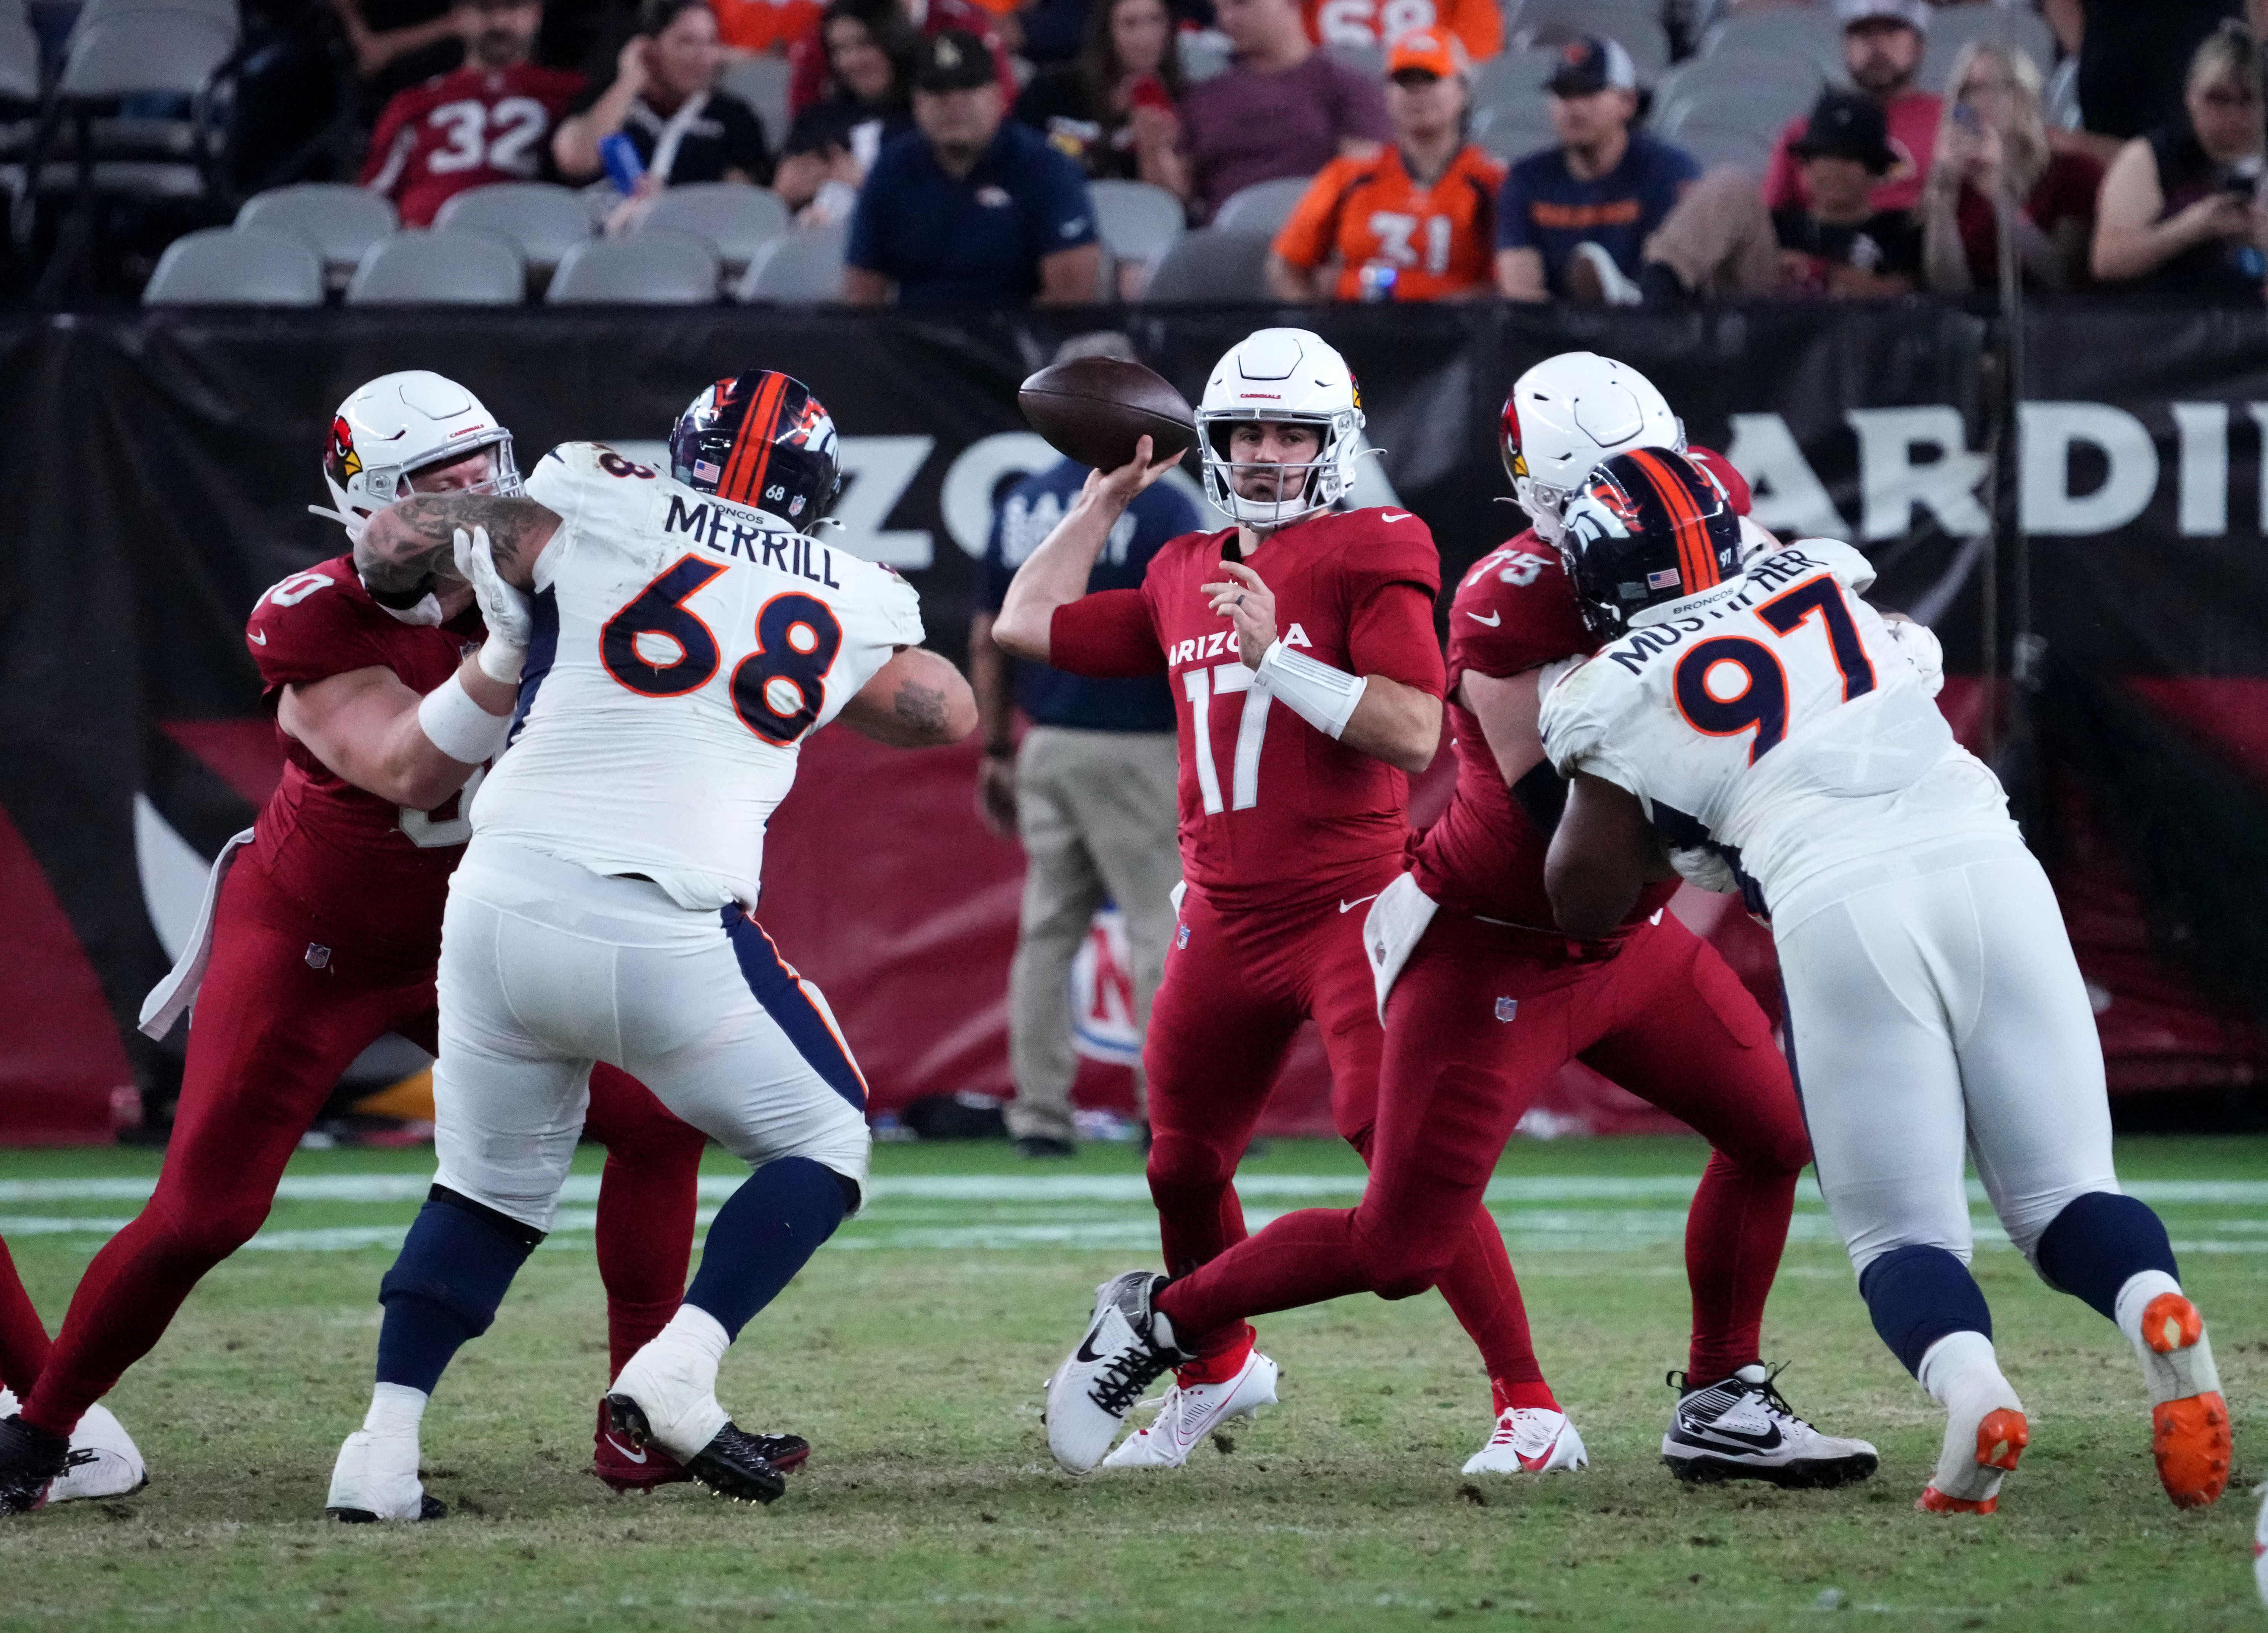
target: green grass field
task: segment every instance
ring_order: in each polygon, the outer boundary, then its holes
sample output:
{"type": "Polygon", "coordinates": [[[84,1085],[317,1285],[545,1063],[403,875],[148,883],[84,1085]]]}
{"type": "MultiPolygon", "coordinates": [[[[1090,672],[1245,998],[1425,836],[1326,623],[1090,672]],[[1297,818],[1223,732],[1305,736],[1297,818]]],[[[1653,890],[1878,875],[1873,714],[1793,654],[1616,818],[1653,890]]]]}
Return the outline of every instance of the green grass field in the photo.
{"type": "MultiPolygon", "coordinates": [[[[1870,1483],[1828,1494],[1676,1485],[1656,1459],[1687,1318],[1680,1248],[1684,1204],[1705,1153],[1690,1140],[1517,1143],[1491,1196],[1525,1283],[1542,1359],[1594,1457],[1584,1474],[1473,1485],[1457,1469],[1488,1429],[1488,1393],[1473,1353],[1438,1299],[1353,1299],[1265,1320],[1263,1342],[1284,1365],[1283,1404],[1174,1474],[1067,1479],[1048,1461],[1038,1418],[1042,1379],[1073,1340],[1099,1278],[1155,1259],[1155,1235],[1130,1148],[1088,1148],[1075,1162],[1035,1168],[998,1148],[883,1146],[873,1200],[728,1357],[719,1394],[742,1421],[800,1431],[817,1446],[811,1467],[770,1510],[740,1509],[683,1489],[615,1499],[584,1473],[607,1357],[591,1232],[598,1153],[585,1150],[558,1232],[525,1269],[491,1333],[460,1356],[425,1420],[427,1486],[453,1508],[439,1525],[341,1529],[320,1516],[333,1453],[365,1402],[377,1327],[374,1291],[431,1172],[427,1152],[303,1154],[261,1238],[205,1282],[164,1342],[111,1398],[150,1459],[153,1483],[137,1497],[0,1522],[0,1628],[630,1628],[1391,1629],[1435,1622],[1630,1629],[1814,1628],[1845,1618],[1888,1627],[2135,1629],[2268,1627],[2250,1573],[2251,1485],[2268,1471],[2268,1140],[2124,1140],[2121,1173],[2163,1211],[2208,1319],[2237,1423],[2237,1482],[2216,1509],[2178,1514],[2156,1486],[2138,1369],[2107,1322],[2041,1286],[1979,1214],[1978,1275],[1993,1302],[2005,1366],[2031,1409],[2035,1441],[1994,1518],[1943,1520],[1912,1510],[1939,1441],[1936,1411],[1874,1337],[1832,1231],[1808,1181],[1764,1335],[1793,1403],[1824,1426],[1875,1440],[1884,1467],[1870,1483]]],[[[154,1152],[0,1153],[0,1230],[52,1326],[91,1253],[147,1194],[154,1152]]],[[[1252,1212],[1352,1201],[1360,1171],[1342,1147],[1287,1141],[1244,1170],[1252,1212]]],[[[703,1187],[711,1209],[737,1178],[714,1159],[703,1187]]]]}

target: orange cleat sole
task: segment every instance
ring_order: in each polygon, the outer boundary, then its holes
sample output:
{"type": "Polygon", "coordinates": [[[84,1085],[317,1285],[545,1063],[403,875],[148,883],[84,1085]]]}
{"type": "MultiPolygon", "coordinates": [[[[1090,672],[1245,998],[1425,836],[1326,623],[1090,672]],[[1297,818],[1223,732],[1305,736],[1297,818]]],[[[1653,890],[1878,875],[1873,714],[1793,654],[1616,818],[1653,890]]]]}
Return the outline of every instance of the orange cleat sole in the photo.
{"type": "Polygon", "coordinates": [[[1917,1510],[1926,1512],[1992,1514],[1997,1510],[1998,1495],[1978,1501],[1974,1501],[1948,1497],[1931,1485],[1926,1487],[1915,1504],[1917,1510]]]}
{"type": "MultiPolygon", "coordinates": [[[[2232,1423],[2222,1394],[2208,1393],[2162,1403],[2153,1409],[2153,1450],[2162,1486],[2176,1506],[2185,1509],[2206,1506],[2215,1502],[2226,1492],[2233,1453],[2232,1423]]],[[[2152,1302],[2153,1315],[2163,1298],[2152,1302]]]]}
{"type": "Polygon", "coordinates": [[[2178,1291],[2158,1294],[2146,1307],[2140,1325],[2144,1340],[2155,1353],[2169,1354],[2197,1343],[2204,1330],[2203,1318],[2193,1304],[2178,1291]]]}

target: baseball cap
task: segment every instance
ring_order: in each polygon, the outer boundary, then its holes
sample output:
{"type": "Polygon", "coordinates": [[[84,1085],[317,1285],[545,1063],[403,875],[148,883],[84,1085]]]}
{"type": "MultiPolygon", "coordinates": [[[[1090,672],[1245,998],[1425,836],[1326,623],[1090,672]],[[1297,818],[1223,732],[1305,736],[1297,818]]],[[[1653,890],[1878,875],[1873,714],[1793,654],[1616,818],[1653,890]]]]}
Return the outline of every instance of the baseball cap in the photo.
{"type": "Polygon", "coordinates": [[[1788,149],[1799,160],[1823,156],[1857,160],[1879,175],[1896,166],[1898,158],[1888,143],[1886,121],[1881,108],[1869,98],[1858,93],[1830,90],[1822,94],[1815,105],[1801,135],[1788,149]]]}
{"type": "Polygon", "coordinates": [[[1600,36],[1583,36],[1567,43],[1561,50],[1560,60],[1543,88],[1552,93],[1566,96],[1587,95],[1609,88],[1636,90],[1638,82],[1634,63],[1627,52],[1614,40],[1600,36]]]}
{"type": "Polygon", "coordinates": [[[947,27],[924,38],[916,58],[911,77],[914,88],[924,92],[939,92],[975,89],[995,83],[998,70],[990,48],[979,35],[966,30],[947,27]]]}
{"type": "Polygon", "coordinates": [[[1837,15],[1845,30],[1869,21],[1886,20],[1902,24],[1926,35],[1928,30],[1930,8],[1925,0],[1838,0],[1837,15]]]}
{"type": "Polygon", "coordinates": [[[1437,28],[1421,28],[1404,33],[1393,40],[1386,62],[1386,77],[1392,80],[1405,72],[1423,72],[1437,79],[1462,77],[1469,70],[1469,58],[1462,43],[1456,36],[1437,28]]]}

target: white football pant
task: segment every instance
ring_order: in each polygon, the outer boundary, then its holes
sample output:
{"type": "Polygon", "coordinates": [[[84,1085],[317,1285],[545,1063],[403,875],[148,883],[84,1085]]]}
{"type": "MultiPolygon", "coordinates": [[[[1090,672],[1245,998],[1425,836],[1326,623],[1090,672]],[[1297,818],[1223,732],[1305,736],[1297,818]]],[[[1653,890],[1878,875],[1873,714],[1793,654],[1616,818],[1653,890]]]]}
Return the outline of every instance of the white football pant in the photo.
{"type": "Polygon", "coordinates": [[[821,994],[780,960],[765,934],[739,909],[688,911],[644,879],[606,877],[508,842],[475,837],[450,884],[439,969],[439,1054],[434,1071],[438,1182],[538,1230],[549,1231],[586,1111],[591,1064],[602,1060],[637,1078],[671,1110],[751,1165],[802,1155],[864,1186],[869,1152],[863,1081],[821,994]]]}
{"type": "Polygon", "coordinates": [[[2046,875],[2019,841],[1991,837],[1876,859],[1808,886],[1773,919],[1789,1012],[1790,1048],[1822,1194],[1858,1271],[1896,1247],[1940,1247],[1967,1263],[1973,1246],[1962,1163],[1965,1142],[1995,1211],[2015,1245],[2030,1259],[2040,1235],[2070,1201],[2088,1191],[2117,1193],[2103,1063],[2089,1001],[2046,875]]]}

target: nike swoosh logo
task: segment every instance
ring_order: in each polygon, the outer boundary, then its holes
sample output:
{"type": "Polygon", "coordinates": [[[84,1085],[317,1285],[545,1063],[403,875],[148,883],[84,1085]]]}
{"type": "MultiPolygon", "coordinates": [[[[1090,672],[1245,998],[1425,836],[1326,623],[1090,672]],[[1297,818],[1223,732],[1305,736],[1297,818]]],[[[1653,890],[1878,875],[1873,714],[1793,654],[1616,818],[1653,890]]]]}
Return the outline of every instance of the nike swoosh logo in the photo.
{"type": "Polygon", "coordinates": [[[1532,1458],[1523,1453],[1515,1453],[1516,1459],[1528,1472],[1542,1472],[1549,1462],[1564,1431],[1564,1428],[1560,1434],[1556,1434],[1541,1454],[1532,1458]]]}
{"type": "Polygon", "coordinates": [[[1375,898],[1381,893],[1373,893],[1370,895],[1356,899],[1352,903],[1343,899],[1340,902],[1338,909],[1342,915],[1351,911],[1353,907],[1375,898]]]}
{"type": "Polygon", "coordinates": [[[1094,1334],[1091,1331],[1082,1340],[1081,1343],[1074,1357],[1075,1363],[1082,1364],[1091,1364],[1101,1359],[1101,1355],[1091,1348],[1094,1334]]]}
{"type": "Polygon", "coordinates": [[[1784,1438],[1777,1425],[1762,1433],[1733,1430],[1713,1425],[1691,1425],[1687,1430],[1687,1433],[1700,1437],[1712,1437],[1757,1451],[1771,1451],[1779,1447],[1784,1438]]]}
{"type": "Polygon", "coordinates": [[[1381,512],[1381,519],[1388,524],[1403,519],[1410,519],[1412,513],[1400,512],[1395,512],[1388,511],[1381,512]]]}
{"type": "Polygon", "coordinates": [[[268,639],[264,633],[255,632],[248,632],[248,638],[254,642],[263,646],[268,644],[268,639]]]}
{"type": "Polygon", "coordinates": [[[625,1459],[635,1464],[643,1465],[649,1460],[646,1453],[630,1449],[610,1434],[604,1437],[607,1443],[625,1459]]]}
{"type": "Polygon", "coordinates": [[[1465,615],[1491,628],[1498,627],[1501,621],[1501,614],[1493,614],[1485,617],[1468,610],[1465,615]]]}

